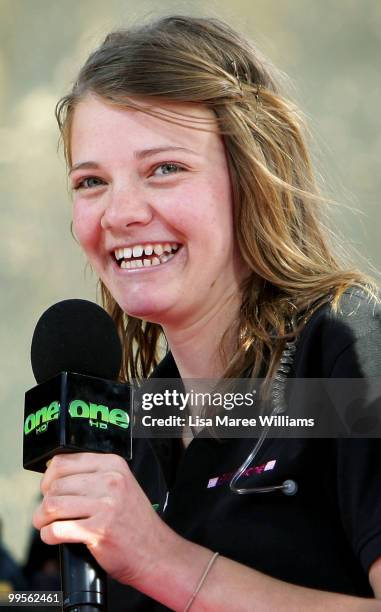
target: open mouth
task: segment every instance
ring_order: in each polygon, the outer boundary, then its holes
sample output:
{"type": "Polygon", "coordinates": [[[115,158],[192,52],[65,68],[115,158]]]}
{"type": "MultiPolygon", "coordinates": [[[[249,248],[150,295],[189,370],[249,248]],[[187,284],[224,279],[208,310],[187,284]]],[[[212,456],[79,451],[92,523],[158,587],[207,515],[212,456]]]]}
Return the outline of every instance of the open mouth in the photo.
{"type": "Polygon", "coordinates": [[[176,253],[182,246],[178,243],[170,242],[172,243],[161,243],[137,244],[130,247],[126,247],[115,249],[113,253],[118,266],[123,269],[129,269],[156,266],[163,264],[167,262],[174,257],[176,253]]]}

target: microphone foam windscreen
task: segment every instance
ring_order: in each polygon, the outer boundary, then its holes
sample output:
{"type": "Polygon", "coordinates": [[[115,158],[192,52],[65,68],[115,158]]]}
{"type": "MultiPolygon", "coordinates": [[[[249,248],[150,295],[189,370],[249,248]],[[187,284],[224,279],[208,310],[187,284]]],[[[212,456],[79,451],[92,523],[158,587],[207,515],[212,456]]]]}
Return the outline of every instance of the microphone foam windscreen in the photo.
{"type": "Polygon", "coordinates": [[[31,348],[31,360],[34,376],[39,384],[54,376],[63,370],[110,380],[116,380],[120,372],[122,357],[122,347],[114,322],[104,309],[92,302],[80,299],[69,299],[57,303],[44,312],[37,323],[33,336],[31,348]]]}

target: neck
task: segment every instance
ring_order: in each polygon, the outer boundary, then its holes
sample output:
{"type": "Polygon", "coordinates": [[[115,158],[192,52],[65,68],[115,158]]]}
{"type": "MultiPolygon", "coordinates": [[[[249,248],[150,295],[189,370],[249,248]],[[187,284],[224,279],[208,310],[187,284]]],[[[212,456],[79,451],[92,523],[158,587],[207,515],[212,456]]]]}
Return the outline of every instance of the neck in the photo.
{"type": "Polygon", "coordinates": [[[220,378],[225,370],[232,355],[237,331],[236,326],[241,300],[240,292],[236,292],[227,298],[224,303],[220,303],[207,313],[204,317],[179,328],[175,327],[164,326],[164,330],[167,340],[182,379],[195,379],[199,378],[210,379],[220,378]],[[221,353],[221,343],[224,338],[222,355],[221,353]],[[226,330],[230,331],[225,335],[226,330]]]}

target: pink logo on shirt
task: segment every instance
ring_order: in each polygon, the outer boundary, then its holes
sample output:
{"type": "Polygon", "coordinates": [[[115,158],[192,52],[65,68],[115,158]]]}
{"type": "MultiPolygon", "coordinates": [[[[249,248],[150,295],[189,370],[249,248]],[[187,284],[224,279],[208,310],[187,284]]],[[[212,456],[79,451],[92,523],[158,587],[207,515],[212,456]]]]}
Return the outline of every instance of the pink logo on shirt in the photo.
{"type": "MultiPolygon", "coordinates": [[[[276,459],[267,462],[258,466],[253,466],[246,469],[241,476],[241,478],[246,478],[254,474],[260,474],[266,471],[273,470],[276,464],[276,459]]],[[[220,476],[214,477],[209,479],[207,486],[207,488],[211,488],[222,485],[230,481],[235,473],[236,472],[229,472],[231,473],[226,473],[220,476]]]]}

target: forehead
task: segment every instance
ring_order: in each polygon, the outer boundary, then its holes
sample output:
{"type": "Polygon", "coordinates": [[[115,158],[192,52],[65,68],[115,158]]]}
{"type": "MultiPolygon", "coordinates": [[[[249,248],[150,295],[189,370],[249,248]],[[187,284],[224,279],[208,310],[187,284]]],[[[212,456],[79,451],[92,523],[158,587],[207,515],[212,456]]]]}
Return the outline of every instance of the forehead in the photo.
{"type": "Polygon", "coordinates": [[[139,109],[126,106],[116,106],[98,97],[88,95],[77,106],[74,111],[71,125],[70,146],[73,159],[87,153],[87,149],[96,146],[103,147],[105,151],[111,146],[113,150],[122,147],[126,149],[136,149],[143,145],[156,146],[186,146],[200,154],[221,153],[224,149],[222,139],[219,135],[215,116],[212,110],[201,104],[181,103],[155,98],[132,97],[126,103],[139,104],[139,109]],[[161,113],[160,117],[150,115],[147,111],[161,113]]]}

